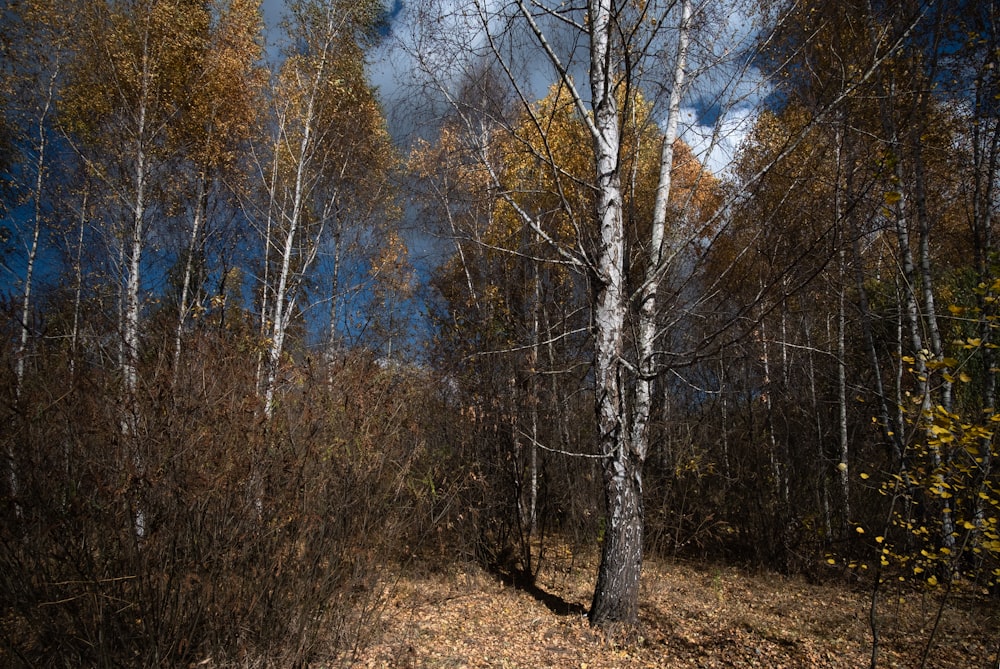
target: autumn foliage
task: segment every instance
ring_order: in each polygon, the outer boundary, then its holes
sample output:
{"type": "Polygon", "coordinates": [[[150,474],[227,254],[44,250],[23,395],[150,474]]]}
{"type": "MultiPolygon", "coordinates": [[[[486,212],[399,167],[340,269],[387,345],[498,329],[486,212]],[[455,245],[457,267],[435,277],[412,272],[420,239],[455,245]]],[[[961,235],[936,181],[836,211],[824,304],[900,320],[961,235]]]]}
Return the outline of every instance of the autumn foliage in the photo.
{"type": "Polygon", "coordinates": [[[448,17],[444,3],[404,3],[428,50],[456,39],[445,21],[479,20],[488,37],[443,53],[414,51],[432,127],[415,113],[410,144],[395,136],[369,66],[400,8],[373,1],[290,0],[282,24],[265,29],[258,0],[22,0],[0,8],[0,629],[0,664],[14,666],[295,666],[459,664],[478,650],[497,663],[644,666],[697,666],[718,660],[832,666],[844,658],[932,663],[961,632],[964,657],[982,664],[993,650],[967,630],[994,622],[1000,583],[1000,492],[997,395],[1000,268],[996,226],[1000,164],[1000,38],[989,2],[762,2],[744,8],[761,34],[733,53],[715,39],[733,22],[708,2],[479,3],[448,17]],[[564,47],[572,62],[529,96],[518,53],[558,60],[564,47]],[[746,119],[729,165],[710,164],[730,112],[746,119]],[[611,585],[596,559],[619,543],[629,577],[611,585]],[[579,46],[603,41],[608,71],[594,69],[579,46]],[[603,586],[609,603],[590,629],[582,620],[603,586]],[[595,99],[575,88],[588,66],[595,99]],[[815,626],[787,621],[820,608],[815,626]],[[508,653],[506,634],[531,648],[508,653]]]}

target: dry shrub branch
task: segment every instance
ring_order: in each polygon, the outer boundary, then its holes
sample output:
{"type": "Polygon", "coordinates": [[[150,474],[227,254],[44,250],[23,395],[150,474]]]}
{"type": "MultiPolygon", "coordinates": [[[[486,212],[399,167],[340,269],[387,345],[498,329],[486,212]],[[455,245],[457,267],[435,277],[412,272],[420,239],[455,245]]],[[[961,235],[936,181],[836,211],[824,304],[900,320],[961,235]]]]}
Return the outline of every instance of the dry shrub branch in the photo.
{"type": "Polygon", "coordinates": [[[172,386],[150,371],[137,408],[135,444],[122,437],[116,380],[95,367],[77,374],[69,386],[48,381],[69,378],[58,355],[44,359],[17,401],[7,396],[4,438],[18,465],[18,499],[6,495],[0,547],[0,598],[2,621],[0,662],[6,666],[180,666],[209,659],[213,665],[297,666],[354,652],[364,644],[386,590],[380,577],[387,558],[400,555],[404,519],[409,533],[419,533],[423,497],[414,482],[414,462],[421,456],[419,383],[402,371],[382,368],[369,356],[355,354],[327,368],[297,367],[271,422],[261,420],[246,352],[228,342],[207,340],[199,361],[172,386]],[[135,518],[141,512],[145,531],[137,534],[135,518]]]}

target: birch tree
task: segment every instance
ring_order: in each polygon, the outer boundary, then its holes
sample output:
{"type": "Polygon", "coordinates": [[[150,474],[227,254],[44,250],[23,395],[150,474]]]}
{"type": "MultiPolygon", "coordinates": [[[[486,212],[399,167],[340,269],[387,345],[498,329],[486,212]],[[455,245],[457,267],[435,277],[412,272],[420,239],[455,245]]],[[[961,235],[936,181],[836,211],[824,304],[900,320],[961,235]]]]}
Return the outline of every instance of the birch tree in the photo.
{"type": "Polygon", "coordinates": [[[200,69],[197,64],[204,54],[208,12],[196,2],[139,1],[118,3],[91,3],[86,6],[83,42],[72,67],[64,103],[64,120],[69,131],[79,138],[79,149],[92,169],[103,177],[107,188],[113,192],[121,209],[109,214],[119,221],[122,258],[121,321],[122,343],[120,360],[126,394],[133,395],[137,387],[142,305],[142,278],[143,256],[151,222],[156,214],[156,199],[150,195],[176,146],[169,130],[178,122],[189,104],[200,69]]]}
{"type": "MultiPolygon", "coordinates": [[[[113,254],[118,256],[120,341],[119,360],[123,395],[122,436],[138,481],[145,466],[137,438],[138,413],[137,396],[140,378],[141,331],[144,302],[144,257],[152,232],[165,232],[164,198],[156,196],[170,183],[163,174],[177,157],[178,145],[172,132],[188,110],[200,75],[210,17],[204,4],[187,0],[131,0],[119,2],[87,2],[81,7],[78,39],[61,106],[61,120],[82,159],[102,183],[109,205],[103,216],[113,254]]],[[[136,536],[143,536],[146,528],[142,510],[138,506],[133,510],[136,536]]]]}
{"type": "MultiPolygon", "coordinates": [[[[63,80],[69,45],[70,13],[58,3],[30,2],[4,10],[5,27],[2,52],[6,61],[0,90],[9,91],[4,121],[18,132],[9,138],[23,156],[20,167],[1,165],[7,186],[16,192],[15,209],[24,212],[24,220],[29,221],[24,240],[24,272],[21,278],[20,307],[17,342],[14,354],[14,404],[19,404],[24,383],[31,336],[36,285],[36,271],[44,234],[52,226],[48,220],[54,186],[52,182],[58,173],[53,167],[53,143],[57,98],[63,80]]],[[[16,455],[11,445],[6,455],[8,460],[8,485],[18,516],[21,511],[19,503],[16,455]]]]}
{"type": "Polygon", "coordinates": [[[238,148],[248,140],[258,106],[262,103],[262,69],[256,65],[261,56],[262,27],[259,0],[216,0],[212,6],[212,18],[201,75],[192,94],[188,112],[178,119],[171,129],[189,162],[188,191],[181,194],[181,200],[187,200],[190,220],[187,239],[179,260],[182,266],[177,307],[178,312],[173,347],[173,364],[175,381],[180,367],[183,333],[193,308],[195,266],[211,227],[209,202],[214,190],[218,200],[225,180],[235,181],[238,148]]]}
{"type": "MultiPolygon", "coordinates": [[[[508,56],[526,34],[529,50],[546,60],[560,88],[565,91],[586,133],[592,162],[585,182],[592,193],[592,209],[585,218],[572,217],[572,236],[567,242],[554,237],[538,214],[522,207],[496,170],[490,171],[494,189],[527,228],[567,266],[585,275],[592,289],[592,361],[596,439],[593,455],[599,459],[603,478],[605,521],[601,560],[590,613],[591,623],[604,627],[637,622],[643,536],[642,469],[648,452],[649,384],[661,370],[655,359],[658,283],[684,245],[665,248],[665,233],[673,167],[672,154],[686,77],[694,3],[664,6],[657,3],[620,4],[609,0],[593,0],[585,5],[557,6],[539,2],[517,2],[494,10],[492,5],[472,3],[466,15],[478,24],[485,45],[477,56],[497,62],[514,87],[527,113],[531,114],[530,95],[520,84],[518,66],[508,56]],[[669,42],[669,99],[666,104],[655,208],[641,226],[644,274],[638,290],[632,295],[625,272],[629,253],[625,204],[630,175],[624,170],[622,130],[632,111],[641,76],[656,66],[650,43],[662,48],[669,42]],[[586,50],[562,50],[562,39],[580,39],[586,50]],[[590,90],[578,88],[576,74],[581,72],[590,90]],[[640,302],[642,315],[632,321],[634,300],[640,302]],[[638,340],[628,337],[631,323],[639,328],[638,340]],[[502,26],[517,26],[501,34],[502,26]]],[[[487,137],[482,120],[456,104],[471,136],[487,137]]],[[[564,168],[543,148],[538,157],[558,177],[564,168]]],[[[450,100],[448,82],[436,77],[438,92],[450,100]]],[[[428,72],[441,53],[423,52],[428,72]]],[[[545,119],[532,115],[536,128],[545,129],[545,119]]],[[[484,165],[490,165],[483,144],[484,165]]],[[[452,14],[444,20],[459,20],[452,14]]]]}
{"type": "MultiPolygon", "coordinates": [[[[503,4],[472,2],[443,7],[430,3],[420,6],[423,29],[416,34],[413,52],[439,100],[451,106],[463,124],[469,142],[476,142],[493,191],[557,259],[589,282],[596,442],[593,454],[603,471],[605,521],[601,562],[589,617],[598,626],[636,621],[643,538],[642,474],[649,448],[649,423],[654,391],[666,372],[673,372],[750,333],[783,301],[764,297],[793,295],[815,275],[782,265],[762,275],[745,302],[698,321],[689,317],[712,303],[741,263],[732,263],[717,274],[696,270],[701,252],[722,238],[731,212],[770,170],[797,149],[816,125],[829,119],[838,107],[898,53],[906,32],[888,32],[878,50],[845,74],[844,83],[779,141],[777,151],[755,166],[715,212],[701,220],[692,198],[678,198],[676,208],[669,205],[677,169],[671,157],[686,92],[699,92],[699,82],[715,75],[716,103],[723,108],[749,86],[747,42],[733,39],[731,50],[723,47],[726,21],[698,2],[628,3],[594,0],[584,3],[511,2],[503,4]],[[584,184],[592,194],[592,208],[585,218],[576,218],[570,240],[558,239],[545,229],[542,216],[520,205],[499,169],[491,167],[490,136],[511,130],[486,112],[487,106],[466,105],[456,93],[456,80],[481,70],[485,62],[506,76],[519,106],[531,114],[532,84],[547,75],[565,90],[585,128],[592,160],[584,184]],[[656,207],[640,214],[626,206],[626,193],[634,176],[627,171],[622,131],[636,108],[635,97],[640,90],[654,101],[661,136],[656,207]],[[632,239],[627,230],[633,225],[643,233],[632,239]],[[544,75],[538,74],[539,62],[549,66],[544,75]]],[[[786,444],[773,440],[776,480],[788,480],[786,444]]],[[[544,146],[537,157],[555,174],[569,179],[571,174],[544,146]]],[[[816,252],[823,235],[793,250],[793,257],[816,252]]],[[[763,3],[765,21],[783,14],[770,3],[763,3]]],[[[546,120],[536,114],[532,120],[544,135],[546,120]]],[[[778,356],[787,364],[789,346],[782,344],[778,356]]],[[[733,258],[744,258],[748,248],[737,248],[733,258]]],[[[788,324],[780,320],[777,338],[788,324]]],[[[779,67],[780,77],[794,72],[779,67]]],[[[570,210],[565,199],[556,206],[570,210]]]]}
{"type": "Polygon", "coordinates": [[[275,79],[271,95],[273,116],[268,121],[266,145],[256,145],[257,172],[266,197],[259,211],[260,227],[265,246],[260,313],[265,346],[262,388],[265,416],[272,416],[285,342],[304,283],[331,228],[343,222],[345,183],[359,183],[358,173],[383,174],[388,170],[392,156],[380,109],[365,78],[361,44],[375,22],[380,7],[377,2],[349,3],[332,0],[292,2],[287,25],[287,51],[275,79]]]}

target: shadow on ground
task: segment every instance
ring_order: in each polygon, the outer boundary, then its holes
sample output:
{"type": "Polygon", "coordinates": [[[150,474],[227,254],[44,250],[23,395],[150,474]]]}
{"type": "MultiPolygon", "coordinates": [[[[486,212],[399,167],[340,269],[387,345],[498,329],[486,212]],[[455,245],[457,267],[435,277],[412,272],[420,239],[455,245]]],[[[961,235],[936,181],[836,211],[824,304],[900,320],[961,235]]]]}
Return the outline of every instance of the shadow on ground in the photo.
{"type": "Polygon", "coordinates": [[[500,578],[503,583],[527,594],[547,607],[550,611],[559,616],[587,615],[587,608],[578,602],[570,602],[555,594],[547,592],[539,587],[531,576],[520,569],[504,569],[497,567],[489,570],[500,578]]]}

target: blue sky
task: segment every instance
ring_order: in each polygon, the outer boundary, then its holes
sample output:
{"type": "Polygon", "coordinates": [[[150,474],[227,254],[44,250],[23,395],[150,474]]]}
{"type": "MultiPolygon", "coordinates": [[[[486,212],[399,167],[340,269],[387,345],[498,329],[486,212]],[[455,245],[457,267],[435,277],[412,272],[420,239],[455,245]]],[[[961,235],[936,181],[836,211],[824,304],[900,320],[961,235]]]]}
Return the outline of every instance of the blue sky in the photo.
{"type": "MultiPolygon", "coordinates": [[[[725,64],[701,75],[691,86],[682,110],[680,135],[715,173],[723,173],[734,158],[741,140],[745,137],[767,92],[767,88],[753,69],[743,68],[739,59],[727,56],[738,51],[754,35],[752,21],[738,10],[738,3],[731,0],[731,11],[719,10],[720,5],[708,4],[719,12],[716,19],[707,21],[696,50],[700,59],[717,59],[725,64]]],[[[401,42],[413,38],[408,28],[412,23],[405,0],[389,0],[393,3],[390,13],[390,21],[395,33],[369,55],[369,70],[372,84],[379,90],[394,136],[404,150],[409,142],[415,116],[414,107],[421,95],[410,88],[416,79],[413,61],[401,42]]],[[[408,225],[406,237],[418,275],[425,281],[431,268],[439,262],[441,252],[451,248],[408,225]]],[[[541,57],[523,71],[531,81],[530,94],[542,97],[550,84],[547,62],[541,57]]],[[[263,0],[264,21],[272,32],[279,24],[285,5],[285,0],[263,0]]],[[[468,50],[475,47],[476,35],[455,39],[456,48],[468,50]]],[[[451,7],[458,0],[440,0],[439,8],[451,7]]],[[[452,30],[453,36],[463,31],[457,27],[452,30]]]]}
{"type": "Polygon", "coordinates": [[[263,0],[262,6],[265,24],[270,30],[277,26],[284,10],[285,0],[263,0]]]}
{"type": "MultiPolygon", "coordinates": [[[[741,140],[746,136],[769,89],[755,70],[742,68],[738,59],[730,58],[728,63],[700,76],[691,89],[684,105],[680,131],[681,137],[691,145],[697,155],[716,173],[724,172],[733,159],[741,140]]],[[[404,144],[407,130],[399,119],[411,117],[410,112],[398,113],[398,100],[406,100],[411,96],[397,93],[413,79],[412,62],[395,39],[391,38],[384,45],[370,55],[370,70],[372,82],[379,90],[397,140],[404,144]]],[[[719,12],[701,34],[701,53],[703,58],[727,59],[727,54],[737,52],[753,35],[753,21],[741,10],[742,4],[732,0],[724,3],[697,3],[719,12]]],[[[390,0],[390,21],[402,38],[406,38],[405,26],[409,23],[407,3],[403,0],[390,0]]],[[[285,0],[262,0],[265,23],[271,30],[277,26],[284,10],[285,0]]],[[[550,82],[538,81],[536,95],[543,95],[550,82]]],[[[440,5],[454,4],[443,0],[440,5]]]]}

